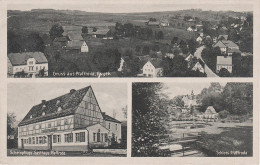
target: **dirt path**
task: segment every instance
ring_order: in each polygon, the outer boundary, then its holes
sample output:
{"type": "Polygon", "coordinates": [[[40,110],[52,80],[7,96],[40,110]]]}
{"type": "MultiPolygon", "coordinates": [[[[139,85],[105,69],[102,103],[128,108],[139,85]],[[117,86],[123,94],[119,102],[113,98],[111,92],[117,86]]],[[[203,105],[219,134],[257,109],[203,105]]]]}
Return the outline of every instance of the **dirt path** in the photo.
{"type": "Polygon", "coordinates": [[[194,56],[200,59],[204,62],[205,66],[204,70],[205,68],[205,72],[207,75],[207,77],[217,77],[219,76],[215,74],[206,64],[202,58],[201,55],[202,50],[206,47],[204,46],[200,46],[202,47],[197,48],[196,53],[195,51],[194,56]]]}

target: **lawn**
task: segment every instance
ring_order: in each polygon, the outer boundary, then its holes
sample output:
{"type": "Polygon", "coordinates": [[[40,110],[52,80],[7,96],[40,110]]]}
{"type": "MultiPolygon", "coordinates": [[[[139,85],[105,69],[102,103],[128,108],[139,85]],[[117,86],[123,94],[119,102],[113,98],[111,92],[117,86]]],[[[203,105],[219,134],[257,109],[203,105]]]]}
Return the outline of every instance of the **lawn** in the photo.
{"type": "Polygon", "coordinates": [[[198,140],[201,142],[198,146],[205,153],[209,156],[214,157],[223,157],[248,156],[252,156],[253,154],[253,127],[249,126],[243,126],[239,127],[236,127],[222,128],[224,131],[219,134],[215,134],[201,133],[201,135],[198,140]]]}

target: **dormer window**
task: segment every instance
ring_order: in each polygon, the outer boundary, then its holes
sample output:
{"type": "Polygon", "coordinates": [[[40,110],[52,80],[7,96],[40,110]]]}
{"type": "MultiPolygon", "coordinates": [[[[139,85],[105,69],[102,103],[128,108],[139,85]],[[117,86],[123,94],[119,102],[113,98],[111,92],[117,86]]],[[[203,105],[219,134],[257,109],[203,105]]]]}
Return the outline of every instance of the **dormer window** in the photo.
{"type": "Polygon", "coordinates": [[[42,115],[43,117],[45,114],[45,112],[43,112],[42,115]]]}
{"type": "Polygon", "coordinates": [[[61,106],[60,108],[59,106],[57,112],[58,110],[58,112],[62,110],[61,106]]]}

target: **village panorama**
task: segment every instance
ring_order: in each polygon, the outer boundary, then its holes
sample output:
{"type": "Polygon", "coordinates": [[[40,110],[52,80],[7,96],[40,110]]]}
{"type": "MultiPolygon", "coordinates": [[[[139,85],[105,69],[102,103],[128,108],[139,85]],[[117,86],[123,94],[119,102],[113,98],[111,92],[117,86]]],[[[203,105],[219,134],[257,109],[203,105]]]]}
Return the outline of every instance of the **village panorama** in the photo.
{"type": "Polygon", "coordinates": [[[215,82],[209,83],[178,83],[134,83],[132,87],[133,94],[132,95],[133,102],[132,117],[132,156],[137,157],[253,157],[253,83],[247,83],[232,82],[222,83],[215,82]]]}
{"type": "Polygon", "coordinates": [[[134,13],[102,13],[74,10],[32,9],[27,11],[15,10],[8,10],[7,13],[8,34],[7,41],[8,52],[7,57],[7,76],[10,77],[252,77],[253,73],[253,12],[223,11],[192,9],[169,11],[134,13]]]}

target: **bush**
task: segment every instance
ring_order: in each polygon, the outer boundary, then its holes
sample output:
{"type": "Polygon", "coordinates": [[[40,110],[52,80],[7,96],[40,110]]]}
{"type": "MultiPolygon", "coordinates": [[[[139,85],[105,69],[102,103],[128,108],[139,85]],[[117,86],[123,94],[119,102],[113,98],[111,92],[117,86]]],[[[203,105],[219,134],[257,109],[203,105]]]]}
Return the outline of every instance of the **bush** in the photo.
{"type": "Polygon", "coordinates": [[[224,110],[219,112],[219,117],[222,119],[228,118],[227,117],[229,113],[227,110],[224,110]]]}

